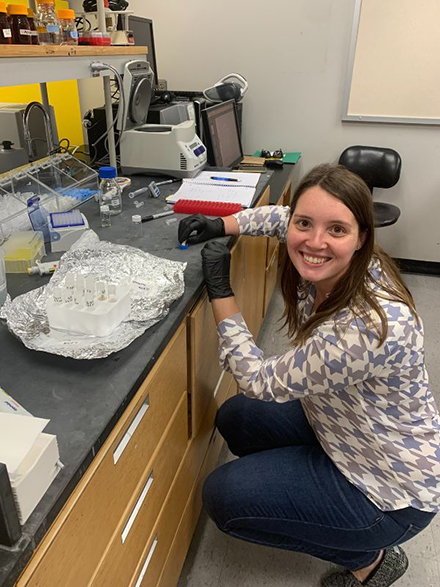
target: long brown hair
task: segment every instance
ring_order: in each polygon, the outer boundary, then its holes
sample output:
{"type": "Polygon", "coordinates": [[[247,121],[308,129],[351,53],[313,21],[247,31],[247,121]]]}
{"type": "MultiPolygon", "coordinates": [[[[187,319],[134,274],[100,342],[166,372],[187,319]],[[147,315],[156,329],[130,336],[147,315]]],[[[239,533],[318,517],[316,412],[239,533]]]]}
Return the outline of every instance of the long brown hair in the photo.
{"type": "Polygon", "coordinates": [[[403,282],[398,267],[385,251],[375,244],[372,197],[368,187],[362,179],[341,165],[322,164],[312,169],[302,180],[294,192],[291,205],[291,217],[302,194],[312,187],[319,186],[344,204],[353,213],[359,228],[359,234],[364,239],[361,248],[355,252],[346,271],[337,282],[329,296],[319,305],[315,313],[302,324],[297,302],[307,297],[311,283],[302,279],[285,250],[282,262],[281,281],[281,289],[285,304],[284,317],[293,346],[303,344],[315,329],[322,323],[343,310],[348,308],[365,323],[366,327],[375,329],[379,338],[378,347],[385,341],[387,334],[387,315],[377,300],[377,296],[404,303],[409,307],[416,319],[418,319],[413,299],[403,282]],[[381,293],[373,292],[370,283],[377,283],[369,269],[373,256],[377,258],[381,266],[382,278],[380,282],[381,293]],[[380,325],[374,317],[375,313],[379,317],[380,325]]]}

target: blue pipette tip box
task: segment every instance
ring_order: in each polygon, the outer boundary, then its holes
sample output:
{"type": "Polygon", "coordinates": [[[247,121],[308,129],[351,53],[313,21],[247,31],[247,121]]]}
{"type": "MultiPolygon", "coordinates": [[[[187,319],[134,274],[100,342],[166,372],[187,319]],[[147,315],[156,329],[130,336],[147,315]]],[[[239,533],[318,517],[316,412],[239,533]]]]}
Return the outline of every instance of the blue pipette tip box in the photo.
{"type": "Polygon", "coordinates": [[[74,209],[66,212],[58,212],[50,214],[50,223],[53,228],[60,228],[80,226],[84,226],[84,221],[83,217],[81,213],[78,209],[74,209]]]}

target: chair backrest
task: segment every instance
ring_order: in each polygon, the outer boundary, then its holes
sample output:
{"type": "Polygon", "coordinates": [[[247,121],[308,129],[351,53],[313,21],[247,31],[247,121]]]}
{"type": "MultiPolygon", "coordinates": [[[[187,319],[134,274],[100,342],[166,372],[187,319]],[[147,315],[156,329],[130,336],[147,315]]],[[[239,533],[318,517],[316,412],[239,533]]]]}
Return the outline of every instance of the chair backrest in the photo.
{"type": "Polygon", "coordinates": [[[372,193],[374,187],[385,188],[390,188],[394,186],[399,179],[401,170],[401,157],[395,150],[388,148],[361,146],[351,146],[344,150],[339,159],[339,163],[358,175],[364,180],[372,193]]]}

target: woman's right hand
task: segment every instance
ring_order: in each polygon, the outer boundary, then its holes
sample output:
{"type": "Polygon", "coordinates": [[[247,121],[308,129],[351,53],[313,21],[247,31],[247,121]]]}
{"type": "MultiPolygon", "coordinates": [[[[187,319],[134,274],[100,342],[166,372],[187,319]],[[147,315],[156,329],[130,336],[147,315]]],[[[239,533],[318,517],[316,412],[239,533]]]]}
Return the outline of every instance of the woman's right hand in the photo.
{"type": "Polygon", "coordinates": [[[211,239],[225,236],[225,226],[222,218],[217,218],[212,220],[201,214],[195,214],[197,215],[192,215],[180,221],[178,229],[178,239],[180,243],[185,242],[191,244],[195,244],[206,241],[211,239]]]}

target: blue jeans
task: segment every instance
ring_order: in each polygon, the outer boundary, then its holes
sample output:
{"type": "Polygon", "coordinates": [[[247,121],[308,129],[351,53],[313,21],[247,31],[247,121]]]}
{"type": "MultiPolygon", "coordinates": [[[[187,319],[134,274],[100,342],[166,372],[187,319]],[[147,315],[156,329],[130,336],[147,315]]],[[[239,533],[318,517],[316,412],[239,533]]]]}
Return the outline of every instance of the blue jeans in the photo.
{"type": "Polygon", "coordinates": [[[217,414],[217,427],[227,442],[232,453],[241,457],[218,468],[207,478],[203,491],[204,507],[219,529],[232,536],[259,544],[306,553],[343,566],[352,571],[368,566],[376,560],[381,549],[404,542],[417,534],[431,522],[434,514],[409,507],[394,511],[383,512],[343,476],[323,450],[305,416],[300,402],[296,400],[286,403],[265,402],[238,395],[226,401],[217,414]]]}

